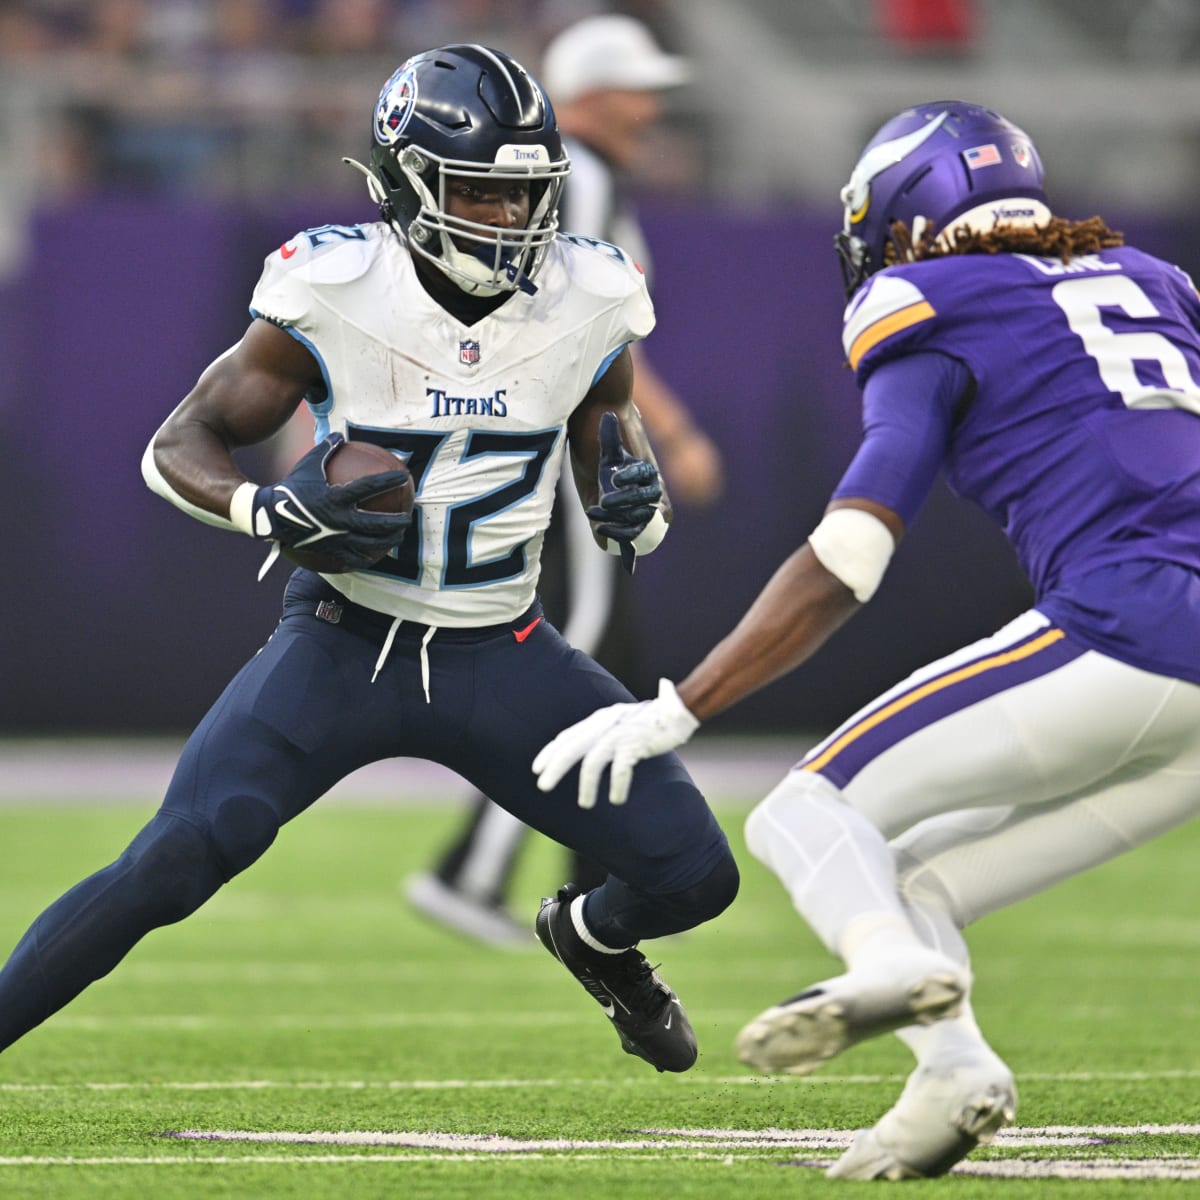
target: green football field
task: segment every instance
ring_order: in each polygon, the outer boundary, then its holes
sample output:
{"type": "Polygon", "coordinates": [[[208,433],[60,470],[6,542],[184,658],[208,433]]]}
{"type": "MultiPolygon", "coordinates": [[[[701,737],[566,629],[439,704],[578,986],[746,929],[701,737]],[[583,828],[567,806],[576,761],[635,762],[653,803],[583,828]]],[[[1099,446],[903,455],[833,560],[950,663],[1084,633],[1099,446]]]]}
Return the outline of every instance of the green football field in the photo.
{"type": "MultiPolygon", "coordinates": [[[[742,895],[718,922],[645,947],[685,1002],[702,1044],[699,1065],[684,1076],[662,1076],[624,1053],[596,1005],[532,939],[528,951],[485,950],[427,924],[407,910],[397,882],[424,865],[459,819],[454,806],[326,803],[285,829],[270,853],[185,923],[153,934],[110,976],[0,1058],[0,1197],[515,1197],[820,1197],[875,1187],[959,1197],[1195,1195],[1200,1187],[1200,923],[1196,903],[1200,829],[1189,828],[971,929],[979,1020],[1018,1075],[1022,1100],[1017,1126],[946,1179],[901,1185],[835,1183],[820,1173],[856,1127],[871,1123],[893,1101],[911,1064],[894,1038],[859,1046],[810,1079],[764,1079],[747,1072],[730,1050],[735,1031],[754,1013],[836,967],[794,915],[776,881],[741,851],[741,821],[751,796],[717,805],[744,868],[742,895]]],[[[154,806],[0,805],[0,942],[10,947],[45,903],[120,850],[154,806]]],[[[517,889],[531,924],[539,895],[561,882],[562,854],[543,842],[525,856],[517,889]]]]}

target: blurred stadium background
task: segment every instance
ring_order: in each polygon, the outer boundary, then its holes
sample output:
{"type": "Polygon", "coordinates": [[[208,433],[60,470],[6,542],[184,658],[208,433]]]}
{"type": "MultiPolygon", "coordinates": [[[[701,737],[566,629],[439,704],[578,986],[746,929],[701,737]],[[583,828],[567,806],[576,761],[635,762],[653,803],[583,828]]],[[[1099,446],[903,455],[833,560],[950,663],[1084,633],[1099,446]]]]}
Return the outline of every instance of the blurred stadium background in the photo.
{"type": "MultiPolygon", "coordinates": [[[[841,280],[830,242],[841,217],[836,197],[861,145],[882,119],[906,103],[955,96],[991,104],[1025,126],[1042,150],[1058,212],[1079,218],[1098,211],[1146,248],[1200,272],[1194,205],[1200,178],[1200,2],[1196,0],[652,0],[609,5],[535,0],[0,0],[0,522],[8,566],[0,607],[0,737],[183,735],[275,623],[284,570],[257,584],[258,548],[187,520],[143,489],[138,463],[147,439],[209,361],[240,336],[263,256],[303,227],[373,218],[360,178],[340,164],[342,154],[361,156],[378,87],[407,54],[456,39],[497,44],[536,70],[542,46],[559,27],[590,11],[631,11],[697,64],[696,82],[672,97],[669,123],[648,157],[638,199],[653,251],[659,325],[647,351],[728,454],[729,490],[718,510],[688,515],[639,574],[639,633],[646,648],[643,694],[659,674],[678,675],[734,621],[778,561],[808,533],[857,440],[858,397],[840,351],[841,280]]],[[[713,732],[739,736],[825,730],[917,664],[995,628],[1029,602],[1025,583],[995,530],[947,494],[937,494],[908,541],[875,603],[805,670],[713,723],[713,732]]],[[[265,477],[273,468],[267,453],[250,465],[265,477]]]]}

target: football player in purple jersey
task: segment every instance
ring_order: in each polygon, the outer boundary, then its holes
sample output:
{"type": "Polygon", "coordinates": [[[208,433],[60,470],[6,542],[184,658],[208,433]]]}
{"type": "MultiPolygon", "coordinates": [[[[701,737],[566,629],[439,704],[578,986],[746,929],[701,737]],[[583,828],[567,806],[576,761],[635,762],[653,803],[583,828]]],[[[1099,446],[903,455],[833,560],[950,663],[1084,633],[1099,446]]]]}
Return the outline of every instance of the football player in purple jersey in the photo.
{"type": "Polygon", "coordinates": [[[664,679],[657,700],[606,708],[557,736],[533,762],[542,787],[552,788],[579,762],[579,803],[592,806],[606,766],[608,800],[622,803],[636,763],[680,746],[703,721],[801,664],[871,597],[938,473],[1003,527],[1035,590],[1035,606],[995,634],[917,671],[848,720],[804,758],[747,819],[749,849],[778,875],[800,912],[846,972],[803,989],[755,1017],[737,1037],[739,1057],[761,1070],[807,1074],[859,1040],[895,1030],[918,1062],[895,1105],[829,1169],[833,1177],[902,1179],[942,1174],[1015,1116],[1013,1073],[986,1042],[972,1014],[970,958],[960,930],[972,921],[1090,868],[1193,818],[1200,806],[1200,299],[1184,271],[1130,247],[1100,219],[1066,221],[1049,208],[1040,158],[1028,135],[997,113],[966,102],[934,102],[905,110],[884,125],[863,151],[841,196],[845,223],[837,241],[848,285],[843,347],[862,391],[864,437],[816,530],[779,568],[739,623],[677,687],[664,679]]]}

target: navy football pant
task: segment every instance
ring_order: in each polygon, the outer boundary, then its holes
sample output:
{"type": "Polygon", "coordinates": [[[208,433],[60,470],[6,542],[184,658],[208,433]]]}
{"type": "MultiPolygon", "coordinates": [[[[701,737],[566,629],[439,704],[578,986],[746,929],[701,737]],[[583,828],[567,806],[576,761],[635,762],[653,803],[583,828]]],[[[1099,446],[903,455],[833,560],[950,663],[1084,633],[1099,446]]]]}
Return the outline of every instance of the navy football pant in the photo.
{"type": "Polygon", "coordinates": [[[447,765],[537,830],[604,865],[612,874],[587,900],[587,921],[598,938],[615,947],[684,930],[716,916],[733,900],[739,879],[724,834],[675,754],[639,764],[627,805],[578,809],[574,771],[549,795],[539,792],[529,764],[553,734],[603,705],[633,698],[610,674],[568,645],[544,619],[518,640],[541,611],[536,607],[513,624],[480,630],[438,630],[422,652],[423,627],[402,626],[375,682],[371,682],[387,631],[388,620],[344,602],[318,577],[299,571],[289,585],[283,618],[268,643],[237,675],[189,739],[161,807],[117,861],[74,887],[37,918],[0,973],[0,1049],[10,1044],[111,970],[150,929],[183,919],[268,848],[283,824],[302,812],[342,778],[367,763],[390,757],[417,757],[447,765]],[[337,624],[314,615],[321,600],[339,604],[337,624]]]}

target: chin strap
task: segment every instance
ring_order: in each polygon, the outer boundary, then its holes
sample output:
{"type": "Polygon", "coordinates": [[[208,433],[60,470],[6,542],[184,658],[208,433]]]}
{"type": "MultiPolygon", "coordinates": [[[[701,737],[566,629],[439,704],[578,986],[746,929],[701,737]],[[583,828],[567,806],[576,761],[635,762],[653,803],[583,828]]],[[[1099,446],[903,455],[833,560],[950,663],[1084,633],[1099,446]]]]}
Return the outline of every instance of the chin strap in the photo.
{"type": "MultiPolygon", "coordinates": [[[[526,294],[533,295],[538,291],[537,287],[527,275],[509,259],[503,259],[500,263],[501,268],[510,282],[515,284],[517,288],[526,294]]],[[[481,246],[471,252],[485,267],[492,268],[493,258],[486,247],[481,246]]]]}
{"type": "Polygon", "coordinates": [[[341,161],[360,172],[366,178],[369,193],[373,201],[380,205],[381,209],[385,206],[390,207],[385,190],[377,177],[367,166],[349,157],[343,157],[341,161]]]}

